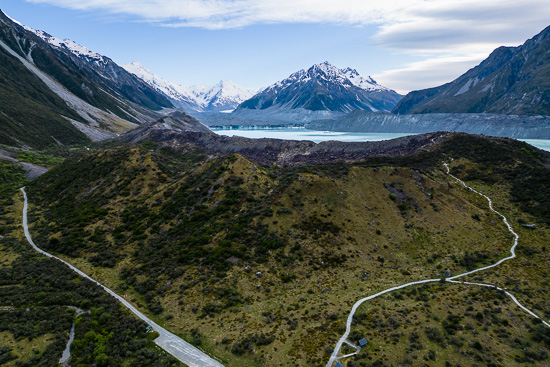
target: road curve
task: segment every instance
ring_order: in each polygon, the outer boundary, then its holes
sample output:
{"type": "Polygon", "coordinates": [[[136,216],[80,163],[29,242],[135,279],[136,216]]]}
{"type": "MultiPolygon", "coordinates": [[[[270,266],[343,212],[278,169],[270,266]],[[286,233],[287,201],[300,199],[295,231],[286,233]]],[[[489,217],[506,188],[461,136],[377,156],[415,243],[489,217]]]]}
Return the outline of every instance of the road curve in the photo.
{"type": "MultiPolygon", "coordinates": [[[[443,163],[447,171],[446,174],[454,179],[467,189],[472,191],[485,198],[488,202],[490,210],[499,216],[507,226],[509,231],[513,234],[514,238],[513,244],[510,250],[511,255],[498,261],[494,264],[450,277],[443,279],[447,282],[457,284],[474,285],[493,288],[502,291],[512,299],[514,303],[532,316],[541,320],[544,325],[550,327],[550,324],[533,312],[524,306],[510,293],[506,290],[491,284],[460,281],[454,280],[480,271],[489,269],[497,266],[508,260],[512,259],[516,257],[515,250],[517,246],[519,238],[518,234],[513,230],[506,217],[494,209],[492,205],[492,200],[487,196],[466,185],[463,181],[451,174],[447,163],[443,163]]],[[[332,367],[334,362],[342,358],[347,358],[359,353],[361,348],[350,343],[347,339],[350,333],[353,316],[360,305],[366,301],[373,299],[387,293],[413,285],[432,282],[441,281],[441,279],[428,279],[409,283],[391,288],[361,299],[354,304],[347,319],[345,332],[336,345],[325,367],[332,367]],[[355,352],[338,357],[341,347],[345,343],[356,348],[355,352]]]]}
{"type": "Polygon", "coordinates": [[[333,363],[338,359],[348,357],[357,354],[361,348],[353,345],[353,347],[356,348],[356,352],[339,357],[338,358],[338,354],[343,344],[345,343],[352,346],[352,344],[347,341],[347,336],[348,337],[351,331],[351,326],[353,319],[353,317],[357,309],[362,303],[380,296],[384,294],[392,292],[396,290],[400,289],[414,285],[420,284],[440,281],[440,279],[427,279],[429,280],[424,280],[412,282],[390,288],[370,296],[365,297],[359,300],[354,304],[350,313],[348,316],[346,324],[346,330],[342,337],[338,341],[326,366],[327,367],[332,367],[333,363]]]}
{"type": "Polygon", "coordinates": [[[24,196],[23,219],[23,226],[26,238],[30,244],[35,250],[44,255],[62,262],[75,272],[98,285],[114,297],[138,317],[150,325],[154,331],[159,332],[159,337],[154,341],[157,345],[176,358],[190,367],[224,367],[221,363],[206,354],[182,339],[176,335],[161,327],[135,308],[133,305],[110,289],[90,277],[69,263],[40,249],[33,241],[28,228],[27,217],[28,202],[26,193],[24,187],[20,189],[24,196]]]}

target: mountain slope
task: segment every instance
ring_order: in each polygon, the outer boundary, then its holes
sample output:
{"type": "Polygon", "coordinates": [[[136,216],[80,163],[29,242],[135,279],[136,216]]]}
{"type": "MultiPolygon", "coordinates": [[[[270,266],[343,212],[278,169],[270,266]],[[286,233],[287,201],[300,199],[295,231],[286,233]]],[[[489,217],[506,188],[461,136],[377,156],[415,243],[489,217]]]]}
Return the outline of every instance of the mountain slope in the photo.
{"type": "Polygon", "coordinates": [[[487,59],[455,80],[442,86],[418,91],[411,92],[400,101],[393,111],[398,114],[417,113],[486,113],[540,115],[550,115],[550,27],[546,27],[542,32],[518,47],[500,47],[493,51],[487,59]]]}
{"type": "Polygon", "coordinates": [[[353,69],[339,69],[327,62],[313,66],[307,70],[301,70],[291,75],[287,78],[270,86],[243,103],[237,109],[265,110],[270,108],[287,109],[301,109],[313,111],[332,111],[347,112],[358,109],[372,111],[390,111],[400,99],[400,95],[393,91],[376,83],[371,77],[365,78],[361,76],[353,69]]]}
{"type": "Polygon", "coordinates": [[[133,62],[123,66],[127,71],[137,76],[156,90],[166,96],[175,106],[183,109],[189,112],[216,112],[236,109],[239,104],[253,95],[254,91],[246,89],[237,85],[231,81],[221,81],[212,87],[204,85],[196,85],[188,88],[168,81],[158,76],[137,62],[133,62]]]}
{"type": "Polygon", "coordinates": [[[0,105],[0,117],[7,127],[0,135],[3,143],[13,145],[28,145],[36,147],[52,144],[70,144],[90,140],[99,140],[133,128],[135,124],[156,119],[160,115],[153,111],[173,107],[167,99],[138,78],[127,72],[108,58],[94,53],[68,40],[62,41],[41,31],[37,31],[21,25],[0,12],[0,52],[4,61],[0,65],[0,73],[7,76],[2,81],[2,99],[7,102],[0,105]]]}
{"type": "Polygon", "coordinates": [[[26,68],[14,57],[6,52],[4,48],[0,47],[0,78],[1,82],[0,93],[0,143],[12,146],[26,145],[39,148],[54,144],[58,141],[64,144],[74,144],[88,141],[87,136],[82,133],[63,116],[77,120],[81,118],[76,112],[69,108],[65,102],[48,88],[40,79],[26,68]]]}

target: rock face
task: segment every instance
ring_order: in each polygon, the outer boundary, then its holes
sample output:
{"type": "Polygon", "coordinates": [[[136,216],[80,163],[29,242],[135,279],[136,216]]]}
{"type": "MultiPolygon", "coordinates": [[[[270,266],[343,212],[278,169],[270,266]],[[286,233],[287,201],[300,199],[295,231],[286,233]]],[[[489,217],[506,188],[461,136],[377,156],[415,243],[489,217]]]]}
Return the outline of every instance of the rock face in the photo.
{"type": "Polygon", "coordinates": [[[159,130],[164,131],[172,131],[176,133],[185,133],[194,132],[198,133],[213,134],[210,130],[193,117],[181,111],[178,111],[162,117],[155,122],[144,124],[138,128],[124,135],[122,139],[137,142],[141,141],[150,136],[156,134],[152,132],[159,130]]]}
{"type": "Polygon", "coordinates": [[[333,119],[312,121],[305,126],[310,129],[317,130],[352,132],[376,132],[399,133],[425,133],[439,131],[452,131],[524,139],[534,138],[543,139],[550,139],[550,117],[542,116],[527,116],[492,114],[431,114],[397,115],[386,113],[372,113],[364,111],[355,111],[346,115],[333,119]]]}
{"type": "Polygon", "coordinates": [[[522,228],[523,227],[530,229],[536,229],[536,224],[522,224],[522,228]]]}
{"type": "Polygon", "coordinates": [[[301,70],[291,75],[287,78],[270,86],[241,104],[235,112],[242,110],[275,110],[280,109],[284,110],[301,109],[311,111],[327,111],[348,112],[354,110],[383,111],[390,111],[402,97],[394,91],[377,84],[371,77],[362,77],[352,68],[339,69],[327,62],[315,65],[306,70],[301,70]]]}
{"type": "Polygon", "coordinates": [[[479,65],[468,71],[454,81],[438,87],[411,92],[404,97],[392,111],[397,114],[426,113],[481,113],[541,115],[550,115],[550,27],[546,27],[542,32],[518,47],[500,47],[493,51],[490,56],[479,65]]]}

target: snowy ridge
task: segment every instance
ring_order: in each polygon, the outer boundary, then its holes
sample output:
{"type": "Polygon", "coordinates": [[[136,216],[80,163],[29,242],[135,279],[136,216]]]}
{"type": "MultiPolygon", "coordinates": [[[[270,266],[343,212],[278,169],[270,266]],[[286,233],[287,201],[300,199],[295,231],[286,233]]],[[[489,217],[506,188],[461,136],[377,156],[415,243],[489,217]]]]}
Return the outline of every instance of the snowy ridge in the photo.
{"type": "Polygon", "coordinates": [[[173,99],[180,100],[189,100],[194,101],[195,99],[191,92],[185,87],[167,81],[159,77],[138,62],[132,62],[131,64],[123,65],[122,66],[125,70],[135,75],[147,83],[158,91],[173,99]]]}
{"type": "Polygon", "coordinates": [[[188,88],[193,95],[194,97],[197,101],[203,97],[210,89],[210,87],[206,85],[201,84],[199,85],[195,85],[188,87],[188,88]]]}
{"type": "Polygon", "coordinates": [[[266,110],[271,109],[303,109],[313,111],[327,111],[350,112],[354,110],[365,110],[374,112],[381,111],[391,111],[402,97],[394,91],[380,85],[370,77],[363,77],[353,68],[340,69],[328,62],[312,65],[309,69],[302,69],[292,74],[287,78],[268,87],[241,104],[237,110],[250,109],[266,110]]]}
{"type": "Polygon", "coordinates": [[[216,107],[229,106],[234,104],[238,105],[245,100],[253,96],[256,93],[252,90],[247,89],[240,86],[231,81],[221,81],[215,85],[202,96],[202,103],[204,107],[209,106],[216,107]]]}
{"type": "Polygon", "coordinates": [[[244,88],[231,81],[222,81],[211,87],[204,85],[196,85],[189,87],[185,87],[168,81],[158,76],[137,62],[121,66],[126,70],[135,75],[172,100],[176,102],[184,102],[184,108],[188,108],[199,112],[206,111],[222,111],[233,110],[242,102],[254,95],[255,91],[244,88]]]}
{"type": "Polygon", "coordinates": [[[6,17],[16,24],[22,27],[26,30],[36,35],[48,43],[56,47],[68,50],[77,56],[86,58],[100,62],[105,62],[104,57],[71,40],[67,39],[62,40],[49,34],[45,32],[40,30],[36,30],[23,24],[4,13],[6,17]]]}
{"type": "Polygon", "coordinates": [[[83,46],[71,40],[67,39],[62,40],[49,34],[45,32],[40,30],[36,30],[30,27],[23,25],[15,20],[14,22],[22,26],[24,29],[33,33],[48,43],[56,47],[68,50],[77,56],[82,57],[104,63],[106,62],[103,56],[94,52],[83,46]]]}
{"type": "Polygon", "coordinates": [[[303,69],[292,74],[287,78],[268,87],[264,90],[274,91],[296,83],[304,84],[314,78],[332,82],[343,85],[353,85],[367,91],[389,91],[390,89],[377,83],[376,81],[369,76],[365,77],[361,75],[354,69],[350,68],[340,69],[326,61],[322,63],[314,65],[307,70],[303,69]]]}
{"type": "Polygon", "coordinates": [[[339,70],[350,80],[351,83],[360,88],[369,91],[376,91],[389,90],[389,88],[383,86],[377,83],[371,76],[365,77],[361,76],[356,70],[348,67],[348,68],[339,70]]]}

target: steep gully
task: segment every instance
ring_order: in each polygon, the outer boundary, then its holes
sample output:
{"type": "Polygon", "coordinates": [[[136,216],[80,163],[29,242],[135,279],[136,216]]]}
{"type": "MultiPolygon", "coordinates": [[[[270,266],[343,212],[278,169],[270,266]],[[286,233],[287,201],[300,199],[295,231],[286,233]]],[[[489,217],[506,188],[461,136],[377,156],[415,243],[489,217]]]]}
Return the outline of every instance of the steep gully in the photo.
{"type": "MultiPolygon", "coordinates": [[[[464,187],[479,195],[484,197],[488,202],[490,210],[499,216],[503,221],[514,238],[513,244],[510,250],[511,255],[498,261],[494,264],[457,275],[452,277],[444,278],[444,281],[451,283],[482,286],[496,289],[503,292],[511,298],[515,304],[535,318],[540,319],[545,326],[550,327],[550,323],[546,322],[533,312],[524,306],[507,290],[491,284],[460,281],[454,279],[466,276],[495,267],[506,261],[516,257],[515,250],[518,244],[519,236],[513,229],[509,223],[506,217],[494,209],[492,204],[492,200],[487,196],[466,185],[463,181],[451,174],[447,163],[443,163],[446,169],[448,175],[459,183],[464,187]]],[[[353,306],[346,322],[346,331],[337,343],[329,360],[325,367],[332,367],[335,362],[341,359],[350,357],[359,353],[361,348],[347,340],[350,333],[354,314],[363,303],[393,291],[411,286],[425,283],[440,282],[442,279],[427,279],[408,283],[390,288],[370,296],[358,300],[353,306]],[[340,356],[338,355],[344,343],[356,349],[355,352],[340,356]]]]}
{"type": "Polygon", "coordinates": [[[78,274],[100,286],[108,293],[114,297],[138,317],[150,325],[154,331],[159,332],[159,337],[155,339],[155,343],[160,347],[180,361],[191,367],[224,367],[221,363],[212,358],[174,334],[163,328],[139,311],[125,299],[117,294],[113,291],[87,275],[67,262],[40,249],[33,241],[28,228],[27,217],[28,203],[27,196],[24,187],[20,189],[24,196],[23,219],[23,224],[24,232],[28,242],[35,250],[44,255],[62,262],[78,274]]]}

